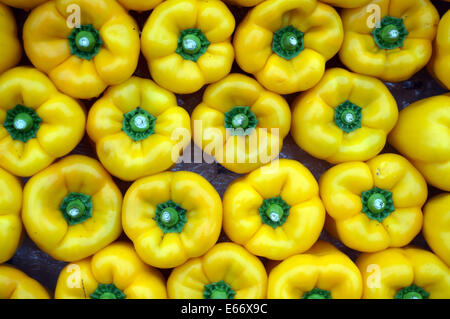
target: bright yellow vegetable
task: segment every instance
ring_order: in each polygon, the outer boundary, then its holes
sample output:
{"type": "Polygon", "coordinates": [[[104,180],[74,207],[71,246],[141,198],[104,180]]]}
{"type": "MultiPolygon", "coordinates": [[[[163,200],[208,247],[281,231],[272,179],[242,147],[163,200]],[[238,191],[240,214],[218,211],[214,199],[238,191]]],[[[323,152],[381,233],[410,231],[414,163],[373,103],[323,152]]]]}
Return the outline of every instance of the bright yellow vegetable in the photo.
{"type": "Polygon", "coordinates": [[[205,90],[202,103],[195,108],[191,118],[194,135],[194,142],[208,154],[214,156],[217,161],[226,168],[236,173],[247,173],[269,162],[278,156],[283,144],[283,140],[289,132],[291,120],[291,116],[289,106],[283,97],[264,89],[256,80],[241,74],[231,74],[224,79],[211,85],[205,90]]]}
{"type": "Polygon", "coordinates": [[[86,99],[99,96],[108,85],[118,84],[128,79],[136,69],[140,52],[139,29],[136,23],[120,4],[115,1],[101,0],[51,0],[36,8],[29,14],[23,29],[24,48],[29,59],[38,69],[48,74],[51,79],[61,91],[73,97],[86,99]],[[77,22],[77,14],[80,18],[77,22]]]}
{"type": "Polygon", "coordinates": [[[363,280],[363,299],[445,299],[450,298],[450,268],[432,253],[425,250],[412,247],[404,248],[392,248],[376,253],[364,253],[359,256],[356,263],[361,272],[363,280]]]}
{"type": "Polygon", "coordinates": [[[395,127],[390,134],[388,140],[399,152],[406,156],[423,175],[429,184],[446,191],[450,191],[450,94],[447,94],[423,99],[408,106],[400,112],[398,121],[395,127]]]}
{"type": "Polygon", "coordinates": [[[163,299],[167,298],[165,281],[161,273],[157,270],[150,267],[141,261],[130,243],[122,242],[116,242],[99,251],[93,256],[67,265],[61,272],[58,278],[55,294],[55,299],[163,299]]]}
{"type": "Polygon", "coordinates": [[[116,0],[120,3],[127,9],[130,10],[139,11],[137,12],[147,11],[153,9],[158,5],[165,0],[116,0]]]}
{"type": "Polygon", "coordinates": [[[428,191],[426,182],[420,173],[402,156],[395,154],[382,154],[366,162],[352,162],[339,164],[326,171],[319,180],[320,194],[328,214],[326,225],[327,230],[349,247],[362,252],[375,252],[391,247],[402,247],[411,242],[421,229],[423,221],[422,207],[427,199],[428,191]]]}
{"type": "Polygon", "coordinates": [[[0,30],[2,30],[0,34],[0,74],[6,70],[16,65],[20,60],[22,55],[22,51],[21,46],[19,40],[17,36],[17,28],[15,20],[11,10],[7,6],[0,4],[0,30]]]}
{"type": "Polygon", "coordinates": [[[251,7],[255,6],[264,1],[267,1],[265,0],[225,0],[223,1],[232,5],[244,7],[251,7]]]}
{"type": "Polygon", "coordinates": [[[338,163],[352,161],[363,161],[368,160],[377,155],[382,150],[386,143],[387,135],[393,128],[398,118],[398,110],[396,101],[385,85],[380,81],[374,78],[352,73],[340,68],[334,68],[326,71],[324,76],[317,86],[300,95],[293,103],[292,127],[291,133],[297,144],[304,150],[316,158],[324,159],[332,163],[338,163]]]}
{"type": "Polygon", "coordinates": [[[428,244],[436,255],[440,257],[445,262],[450,266],[450,193],[444,193],[431,198],[424,207],[424,217],[423,234],[428,244]]]}
{"type": "Polygon", "coordinates": [[[344,8],[355,8],[363,6],[372,1],[370,0],[321,0],[321,2],[329,4],[333,6],[344,8]]]}
{"type": "Polygon", "coordinates": [[[74,261],[88,257],[117,239],[122,232],[121,223],[121,215],[122,195],[111,178],[98,161],[88,157],[79,155],[71,155],[50,166],[32,177],[25,186],[24,193],[22,217],[25,228],[30,238],[36,243],[39,248],[57,260],[74,261]]]}
{"type": "Polygon", "coordinates": [[[439,24],[433,50],[433,55],[428,65],[428,69],[430,72],[442,86],[449,90],[450,90],[450,10],[445,13],[439,24]]]}
{"type": "Polygon", "coordinates": [[[302,254],[292,256],[286,259],[277,265],[270,271],[268,279],[268,298],[273,299],[361,299],[362,291],[362,284],[361,275],[357,267],[348,256],[341,252],[332,245],[323,241],[318,241],[311,249],[302,254]]]}
{"type": "Polygon", "coordinates": [[[81,140],[84,134],[86,116],[84,110],[77,101],[59,92],[48,78],[42,73],[33,68],[27,67],[17,67],[3,73],[0,77],[0,166],[17,176],[32,176],[49,165],[57,158],[65,155],[72,151],[81,140]]]}
{"type": "Polygon", "coordinates": [[[261,299],[266,297],[267,281],[267,274],[263,264],[258,258],[251,254],[242,247],[232,243],[219,243],[212,248],[202,257],[191,259],[184,264],[174,269],[168,278],[167,285],[168,295],[172,299],[261,299]]]}
{"type": "Polygon", "coordinates": [[[49,0],[0,0],[0,3],[3,3],[9,6],[17,8],[26,9],[26,10],[31,9],[49,0]]]}
{"type": "Polygon", "coordinates": [[[330,59],[338,52],[343,40],[343,32],[341,19],[335,9],[328,5],[320,3],[314,0],[269,0],[261,3],[251,10],[237,28],[233,42],[236,54],[236,61],[245,72],[252,73],[263,86],[272,91],[281,94],[287,94],[306,90],[317,84],[324,74],[326,61],[330,59]]]}
{"type": "Polygon", "coordinates": [[[234,17],[224,3],[219,0],[173,0],[163,2],[153,10],[143,29],[141,37],[142,51],[147,60],[152,78],[161,86],[173,92],[183,94],[197,92],[203,85],[215,82],[223,78],[230,72],[234,57],[234,51],[230,41],[235,25],[234,17]]]}
{"type": "Polygon", "coordinates": [[[322,230],[325,219],[325,211],[319,196],[318,185],[314,177],[307,168],[297,161],[286,159],[280,159],[260,168],[234,181],[227,189],[224,195],[224,231],[232,241],[242,245],[253,254],[275,260],[281,260],[293,255],[306,251],[316,242],[322,230]]]}
{"type": "Polygon", "coordinates": [[[190,120],[188,112],[177,105],[177,101],[174,94],[157,86],[152,80],[133,77],[121,84],[110,88],[92,107],[89,112],[87,124],[87,131],[91,139],[95,142],[98,156],[105,168],[112,174],[123,180],[131,181],[141,177],[158,173],[170,168],[177,161],[181,151],[190,143],[191,137],[190,120]]]}
{"type": "Polygon", "coordinates": [[[345,33],[344,40],[340,53],[340,59],[348,68],[355,72],[380,78],[385,81],[395,82],[407,80],[426,65],[431,58],[432,50],[432,42],[436,34],[437,25],[439,21],[439,13],[429,0],[372,0],[368,5],[357,8],[342,10],[341,15],[345,33]]]}
{"type": "Polygon", "coordinates": [[[196,173],[184,171],[165,172],[140,179],[133,183],[125,194],[122,212],[122,220],[124,231],[133,242],[136,250],[141,259],[149,265],[160,268],[170,268],[178,266],[186,262],[189,258],[201,256],[216,243],[220,234],[222,222],[222,202],[217,192],[207,180],[196,173]]]}
{"type": "Polygon", "coordinates": [[[50,299],[50,296],[46,289],[38,282],[21,271],[9,265],[4,264],[0,266],[0,299],[50,299]]]}

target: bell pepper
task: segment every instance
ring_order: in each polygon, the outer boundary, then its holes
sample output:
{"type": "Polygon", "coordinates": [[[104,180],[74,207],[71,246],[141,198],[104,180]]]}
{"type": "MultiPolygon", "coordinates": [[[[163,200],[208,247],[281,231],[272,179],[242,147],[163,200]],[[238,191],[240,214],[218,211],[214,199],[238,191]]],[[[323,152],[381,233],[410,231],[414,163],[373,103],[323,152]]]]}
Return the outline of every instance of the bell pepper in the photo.
{"type": "Polygon", "coordinates": [[[3,3],[11,7],[13,7],[28,10],[33,8],[47,1],[48,0],[0,0],[0,3],[3,3]]]}
{"type": "Polygon", "coordinates": [[[333,7],[313,0],[269,0],[261,3],[252,9],[236,29],[233,43],[235,50],[237,63],[245,72],[253,74],[260,83],[267,89],[280,94],[287,94],[306,90],[316,85],[324,74],[326,61],[330,59],[338,52],[343,40],[343,32],[341,19],[333,7]]]}
{"type": "Polygon", "coordinates": [[[23,272],[9,265],[4,264],[0,266],[0,299],[50,299],[50,296],[46,289],[38,282],[34,279],[30,277],[23,272]]]}
{"type": "Polygon", "coordinates": [[[224,208],[224,231],[231,240],[243,246],[252,254],[274,260],[281,260],[293,255],[306,251],[317,241],[324,225],[325,217],[324,207],[319,197],[319,191],[317,182],[311,172],[299,162],[288,159],[280,159],[260,168],[232,182],[225,192],[223,200],[224,208]]]}
{"type": "Polygon", "coordinates": [[[80,155],[72,155],[66,157],[35,175],[26,184],[24,190],[22,217],[25,228],[29,236],[37,245],[41,249],[55,259],[69,262],[78,260],[88,257],[117,239],[122,232],[121,223],[121,216],[122,194],[109,175],[99,162],[89,157],[80,155]]]}
{"type": "Polygon", "coordinates": [[[160,268],[170,268],[178,266],[186,262],[189,258],[201,256],[217,242],[221,231],[222,221],[222,203],[219,195],[212,185],[204,178],[196,173],[185,171],[173,172],[169,171],[142,178],[133,183],[125,194],[122,212],[122,222],[125,233],[131,239],[138,254],[143,261],[152,266],[160,268]]]}
{"type": "Polygon", "coordinates": [[[436,34],[437,25],[439,21],[439,13],[429,0],[418,1],[414,0],[373,0],[368,4],[358,8],[342,10],[341,15],[345,33],[343,45],[339,53],[341,61],[351,70],[355,72],[380,78],[385,81],[394,82],[407,80],[426,65],[431,58],[432,50],[432,42],[436,34]],[[370,6],[375,6],[380,9],[373,11],[370,6]]]}
{"type": "Polygon", "coordinates": [[[157,270],[147,265],[141,261],[130,243],[118,241],[100,250],[92,256],[82,260],[71,263],[64,267],[59,275],[55,292],[55,299],[166,299],[167,295],[165,281],[161,273],[157,270]]]}
{"type": "Polygon", "coordinates": [[[408,106],[400,112],[398,121],[388,138],[389,143],[410,160],[413,164],[423,175],[429,184],[446,191],[450,191],[450,94],[441,95],[423,99],[408,106]]]}
{"type": "Polygon", "coordinates": [[[163,1],[164,0],[116,0],[121,4],[128,10],[132,10],[140,12],[147,11],[153,9],[163,1]]]}
{"type": "Polygon", "coordinates": [[[257,257],[251,254],[242,247],[233,243],[219,243],[209,250],[206,254],[201,257],[191,259],[182,265],[175,268],[171,273],[168,279],[167,284],[168,296],[172,299],[262,299],[266,297],[267,283],[267,274],[263,264],[257,257]]]}
{"type": "Polygon", "coordinates": [[[0,28],[2,31],[0,34],[0,74],[6,70],[17,65],[20,60],[22,56],[22,51],[21,46],[19,40],[17,36],[17,28],[15,20],[11,10],[6,6],[0,3],[0,28]]]}
{"type": "Polygon", "coordinates": [[[243,7],[253,7],[266,0],[225,0],[223,1],[232,5],[243,7]]]}
{"type": "Polygon", "coordinates": [[[432,253],[428,251],[410,246],[403,248],[392,248],[376,253],[364,253],[360,255],[356,262],[361,272],[363,280],[363,299],[446,299],[450,298],[450,269],[436,256],[432,253]]]}
{"type": "Polygon", "coordinates": [[[86,116],[84,110],[77,101],[59,92],[48,78],[42,73],[32,67],[17,67],[7,71],[0,76],[0,166],[15,175],[24,177],[33,175],[48,166],[57,158],[65,155],[72,151],[81,140],[84,134],[86,116]]]}
{"type": "Polygon", "coordinates": [[[329,4],[336,7],[345,8],[355,8],[363,6],[367,4],[373,0],[321,0],[321,2],[329,4]]]}
{"type": "Polygon", "coordinates": [[[93,105],[88,114],[87,127],[88,136],[96,143],[97,155],[104,166],[111,174],[127,181],[135,180],[141,177],[158,173],[170,168],[178,160],[181,150],[189,144],[191,139],[190,119],[187,111],[177,105],[177,101],[174,94],[156,85],[152,80],[133,77],[123,83],[109,88],[102,97],[93,105]]]}
{"type": "Polygon", "coordinates": [[[136,23],[120,4],[115,1],[101,0],[51,0],[36,8],[30,13],[24,25],[23,34],[24,46],[27,56],[36,68],[48,74],[59,90],[75,98],[87,99],[99,96],[108,85],[118,84],[128,79],[136,69],[140,52],[139,29],[136,23]],[[79,12],[75,10],[73,6],[78,6],[79,12]],[[76,17],[81,13],[80,21],[76,17]]]}
{"type": "Polygon", "coordinates": [[[18,178],[12,175],[0,168],[0,263],[6,262],[13,256],[17,249],[21,238],[22,230],[22,223],[20,215],[22,204],[22,187],[18,178]]]}
{"type": "Polygon", "coordinates": [[[224,167],[236,173],[247,173],[269,162],[278,156],[283,144],[283,140],[289,132],[291,120],[291,115],[289,106],[282,96],[265,90],[256,80],[241,74],[231,74],[222,80],[207,87],[204,93],[202,102],[194,109],[191,118],[195,144],[201,148],[206,153],[213,156],[224,167]]]}
{"type": "Polygon", "coordinates": [[[328,214],[326,229],[350,248],[363,252],[375,252],[391,247],[401,247],[409,244],[421,230],[423,223],[422,207],[427,199],[428,191],[426,181],[413,165],[400,155],[387,153],[380,155],[366,162],[352,162],[339,164],[331,168],[322,175],[319,181],[320,194],[328,214]]]}
{"type": "Polygon", "coordinates": [[[429,64],[428,65],[428,70],[440,84],[442,86],[448,90],[450,90],[450,11],[447,11],[441,19],[438,28],[436,38],[434,43],[433,54],[429,64]]]}
{"type": "Polygon", "coordinates": [[[339,68],[333,68],[326,71],[324,76],[317,86],[300,95],[293,103],[293,109],[291,134],[298,146],[316,158],[323,159],[333,163],[338,163],[350,161],[367,161],[381,152],[386,143],[387,135],[394,127],[398,117],[398,110],[396,101],[385,85],[378,79],[349,72],[339,68]]]}
{"type": "Polygon", "coordinates": [[[152,79],[161,86],[173,92],[184,94],[196,92],[204,85],[215,82],[223,78],[230,72],[234,58],[234,51],[230,41],[235,25],[234,17],[225,4],[219,0],[173,0],[163,2],[154,9],[144,26],[141,37],[142,52],[147,60],[152,79]]]}
{"type": "Polygon", "coordinates": [[[277,265],[270,271],[268,279],[268,299],[360,299],[362,294],[362,281],[360,271],[351,259],[332,245],[323,241],[318,241],[311,249],[304,253],[292,256],[286,259],[277,265]]]}
{"type": "Polygon", "coordinates": [[[428,244],[436,255],[440,257],[446,264],[450,266],[450,193],[442,193],[430,199],[424,207],[424,217],[423,234],[428,244]]]}

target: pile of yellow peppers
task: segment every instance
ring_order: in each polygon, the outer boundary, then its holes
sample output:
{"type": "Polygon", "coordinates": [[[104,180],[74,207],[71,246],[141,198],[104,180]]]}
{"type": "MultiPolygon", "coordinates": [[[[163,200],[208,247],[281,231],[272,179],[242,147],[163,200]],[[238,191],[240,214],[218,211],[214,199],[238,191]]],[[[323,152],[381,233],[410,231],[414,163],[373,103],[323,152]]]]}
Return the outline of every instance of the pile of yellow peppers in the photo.
{"type": "Polygon", "coordinates": [[[450,13],[448,0],[0,0],[0,298],[23,299],[372,299],[450,299],[450,13]],[[26,236],[49,257],[65,263],[53,291],[15,266],[14,257],[26,236]],[[417,100],[405,107],[399,107],[388,83],[407,81],[424,67],[442,88],[442,93],[417,100]],[[235,178],[220,196],[207,172],[179,170],[177,164],[191,156],[190,147],[202,152],[203,161],[217,162],[235,178]],[[280,154],[287,137],[311,157],[328,162],[328,169],[320,174],[295,159],[280,154]],[[185,110],[183,94],[201,93],[201,102],[185,110]],[[336,56],[342,62],[339,67],[327,68],[327,62],[336,56]],[[136,70],[142,63],[148,67],[149,77],[136,70]],[[417,236],[427,243],[426,248],[414,245],[417,236]],[[26,17],[22,26],[15,23],[18,15],[26,17]],[[335,245],[324,240],[325,234],[333,236],[335,245]],[[140,26],[134,17],[145,17],[140,26]]]}

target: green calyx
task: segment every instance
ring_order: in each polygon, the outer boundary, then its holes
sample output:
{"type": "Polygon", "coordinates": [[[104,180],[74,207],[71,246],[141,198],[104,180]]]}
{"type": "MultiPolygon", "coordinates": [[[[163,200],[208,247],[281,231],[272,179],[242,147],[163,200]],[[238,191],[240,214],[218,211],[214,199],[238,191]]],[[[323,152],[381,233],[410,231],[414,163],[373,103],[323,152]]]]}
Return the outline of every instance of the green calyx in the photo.
{"type": "Polygon", "coordinates": [[[132,139],[136,141],[142,140],[155,133],[154,129],[155,127],[156,118],[148,112],[138,106],[136,109],[125,114],[124,114],[122,130],[132,139]]]}
{"type": "Polygon", "coordinates": [[[182,207],[171,200],[157,205],[154,219],[160,228],[162,229],[163,233],[180,233],[187,221],[186,212],[182,207]]]}
{"type": "Polygon", "coordinates": [[[82,59],[90,60],[97,55],[99,51],[103,44],[99,32],[94,28],[92,24],[87,25],[82,25],[79,27],[74,29],[68,37],[71,54],[76,56],[82,59]]]}
{"type": "Polygon", "coordinates": [[[272,44],[272,49],[276,54],[285,59],[289,60],[297,56],[300,52],[304,50],[304,33],[298,30],[292,26],[287,26],[280,29],[274,33],[272,44]]]}
{"type": "Polygon", "coordinates": [[[9,133],[13,140],[17,140],[21,141],[25,143],[29,140],[36,137],[37,132],[39,129],[42,121],[41,119],[32,108],[31,108],[18,104],[12,109],[7,111],[6,119],[3,124],[5,128],[9,133]]]}
{"type": "Polygon", "coordinates": [[[90,196],[82,193],[70,192],[63,200],[59,208],[63,216],[70,226],[72,226],[83,222],[91,217],[92,217],[92,210],[93,206],[90,196]]]}
{"type": "Polygon", "coordinates": [[[91,299],[125,299],[126,295],[112,283],[110,284],[99,284],[96,290],[90,295],[91,299]]]}
{"type": "Polygon", "coordinates": [[[378,220],[376,221],[381,222],[387,217],[395,210],[393,202],[392,192],[375,187],[370,190],[362,192],[361,196],[362,204],[362,212],[364,213],[371,219],[378,220]]]}
{"type": "Polygon", "coordinates": [[[275,229],[285,223],[289,215],[290,206],[279,196],[272,198],[264,200],[262,205],[259,208],[259,212],[262,222],[270,226],[275,229]]]}
{"type": "Polygon", "coordinates": [[[395,295],[394,299],[428,299],[430,294],[422,288],[414,284],[411,285],[403,288],[397,291],[396,295],[395,295]]]}
{"type": "Polygon", "coordinates": [[[342,130],[347,133],[349,133],[361,127],[362,112],[362,108],[354,104],[347,100],[339,105],[334,110],[334,116],[335,124],[342,130]]]}
{"type": "Polygon", "coordinates": [[[258,123],[258,119],[257,119],[255,114],[250,110],[250,107],[244,106],[237,106],[225,113],[225,117],[224,124],[225,128],[229,130],[230,134],[233,135],[245,136],[250,134],[256,127],[258,123]]]}
{"type": "Polygon", "coordinates": [[[232,287],[222,280],[220,280],[220,281],[206,285],[204,286],[204,290],[203,295],[204,299],[233,299],[236,294],[236,293],[232,288],[232,287]]]}
{"type": "Polygon", "coordinates": [[[330,291],[324,290],[317,288],[315,288],[310,291],[305,293],[302,297],[302,299],[332,299],[330,291]]]}
{"type": "Polygon", "coordinates": [[[178,45],[176,51],[180,55],[186,60],[190,60],[195,62],[205,53],[207,49],[210,44],[206,37],[200,29],[190,28],[181,31],[179,35],[178,41],[178,45]]]}
{"type": "Polygon", "coordinates": [[[390,50],[397,48],[402,47],[407,36],[408,32],[403,22],[403,19],[389,16],[385,16],[381,21],[379,27],[375,27],[372,32],[375,42],[379,48],[383,49],[390,50]]]}

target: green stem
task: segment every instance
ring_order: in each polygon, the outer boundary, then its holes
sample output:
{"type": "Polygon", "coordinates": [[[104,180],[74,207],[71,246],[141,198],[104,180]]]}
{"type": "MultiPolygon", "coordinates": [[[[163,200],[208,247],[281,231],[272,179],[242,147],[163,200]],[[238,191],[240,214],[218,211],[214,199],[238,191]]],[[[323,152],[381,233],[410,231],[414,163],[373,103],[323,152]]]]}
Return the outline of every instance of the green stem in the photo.
{"type": "Polygon", "coordinates": [[[259,207],[259,212],[262,222],[270,226],[275,229],[285,223],[289,215],[290,206],[279,196],[272,198],[263,200],[263,204],[259,207]]]}
{"type": "Polygon", "coordinates": [[[93,208],[91,198],[90,196],[82,193],[70,192],[63,200],[60,206],[60,210],[63,216],[70,226],[72,226],[83,222],[88,219],[92,217],[92,210],[93,208]]]}
{"type": "Polygon", "coordinates": [[[41,119],[32,108],[29,108],[18,103],[14,108],[7,111],[6,117],[3,125],[10,135],[13,140],[17,140],[21,141],[25,143],[29,140],[36,137],[38,131],[40,127],[42,121],[41,119]]]}
{"type": "Polygon", "coordinates": [[[334,116],[335,124],[342,130],[347,133],[349,133],[361,127],[362,113],[362,108],[358,106],[347,100],[339,105],[334,110],[334,116]]]}
{"type": "Polygon", "coordinates": [[[95,291],[89,296],[93,299],[125,299],[126,297],[122,290],[118,289],[113,283],[109,284],[99,284],[95,291]]]}
{"type": "Polygon", "coordinates": [[[230,135],[238,135],[242,136],[249,135],[256,127],[258,123],[258,120],[255,114],[251,111],[250,107],[244,106],[237,106],[225,113],[224,125],[229,131],[230,135]]]}
{"type": "Polygon", "coordinates": [[[394,298],[397,299],[428,299],[430,294],[422,288],[414,284],[410,285],[410,286],[399,289],[394,298]]]}
{"type": "Polygon", "coordinates": [[[378,47],[382,49],[391,50],[397,48],[402,47],[407,36],[408,32],[401,18],[397,18],[389,16],[385,16],[381,21],[379,27],[375,27],[372,33],[374,40],[378,47]]]}
{"type": "Polygon", "coordinates": [[[122,129],[129,137],[135,141],[139,141],[145,139],[149,136],[155,133],[154,129],[155,129],[156,118],[152,115],[143,109],[138,106],[136,109],[125,114],[124,115],[122,129]]]}
{"type": "Polygon", "coordinates": [[[92,24],[87,25],[82,25],[78,28],[75,28],[68,37],[71,54],[76,56],[82,59],[90,60],[97,55],[99,51],[103,44],[99,32],[94,28],[92,24]]]}
{"type": "Polygon", "coordinates": [[[381,222],[387,217],[395,210],[393,202],[392,193],[389,191],[375,187],[370,190],[361,193],[362,208],[362,212],[366,214],[369,218],[381,222]]]}
{"type": "Polygon", "coordinates": [[[232,287],[222,280],[220,280],[220,281],[206,285],[204,287],[204,291],[203,293],[204,299],[233,299],[236,294],[236,293],[232,288],[232,287]]]}
{"type": "Polygon", "coordinates": [[[272,49],[274,53],[287,60],[294,58],[304,50],[304,33],[300,31],[292,26],[287,26],[280,29],[274,33],[272,44],[272,49]]]}
{"type": "Polygon", "coordinates": [[[163,232],[164,233],[181,233],[182,230],[187,221],[186,212],[182,207],[171,200],[157,205],[154,219],[163,232]]]}
{"type": "Polygon", "coordinates": [[[178,38],[178,44],[176,52],[186,60],[190,60],[196,62],[207,50],[210,44],[203,32],[199,29],[190,28],[181,31],[178,38]]]}
{"type": "Polygon", "coordinates": [[[329,291],[317,288],[315,288],[310,291],[305,293],[302,297],[302,299],[332,299],[331,294],[331,292],[329,291]]]}

